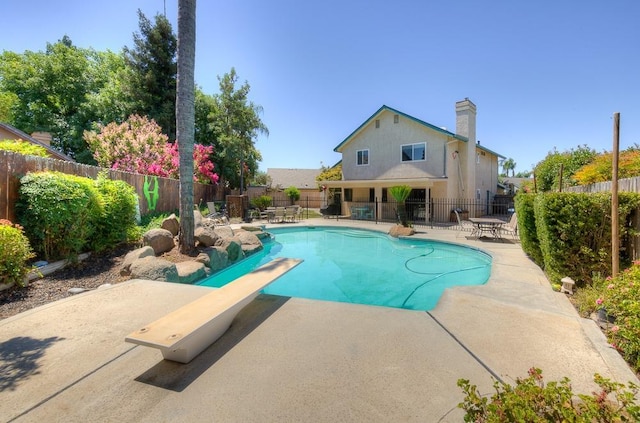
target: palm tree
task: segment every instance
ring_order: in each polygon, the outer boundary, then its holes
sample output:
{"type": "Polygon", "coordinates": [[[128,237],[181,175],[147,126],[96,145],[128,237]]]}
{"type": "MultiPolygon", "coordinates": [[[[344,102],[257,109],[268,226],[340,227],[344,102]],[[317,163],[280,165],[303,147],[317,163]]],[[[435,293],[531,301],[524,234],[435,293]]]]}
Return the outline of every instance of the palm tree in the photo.
{"type": "Polygon", "coordinates": [[[515,159],[509,158],[505,160],[504,160],[502,164],[503,169],[505,176],[509,177],[509,171],[511,171],[513,177],[515,170],[516,164],[514,160],[515,159]]]}
{"type": "Polygon", "coordinates": [[[411,187],[405,185],[400,186],[394,186],[389,189],[389,192],[393,197],[396,201],[398,205],[397,210],[398,219],[400,224],[405,227],[408,227],[408,221],[406,212],[405,201],[409,196],[411,192],[411,187]]]}
{"type": "Polygon", "coordinates": [[[194,225],[193,176],[193,155],[195,131],[195,88],[194,77],[195,55],[196,19],[196,0],[178,0],[178,34],[177,57],[177,84],[176,107],[176,137],[178,144],[180,166],[179,170],[180,186],[180,219],[179,248],[181,253],[187,254],[195,249],[194,225]]]}

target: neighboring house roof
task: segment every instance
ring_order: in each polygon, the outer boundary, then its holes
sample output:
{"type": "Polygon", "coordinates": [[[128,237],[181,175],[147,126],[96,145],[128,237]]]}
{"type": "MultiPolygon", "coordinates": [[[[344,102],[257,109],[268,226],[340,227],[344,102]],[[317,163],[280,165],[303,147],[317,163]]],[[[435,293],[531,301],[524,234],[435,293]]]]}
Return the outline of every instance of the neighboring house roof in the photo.
{"type": "Polygon", "coordinates": [[[463,136],[458,135],[440,127],[431,124],[404,113],[385,105],[383,105],[361,125],[342,141],[339,145],[334,148],[334,152],[341,152],[345,145],[365,127],[384,111],[389,111],[395,114],[397,114],[413,121],[419,124],[453,138],[466,142],[468,142],[468,138],[463,136]]]}
{"type": "Polygon", "coordinates": [[[299,189],[317,189],[318,185],[316,179],[317,176],[321,173],[321,169],[297,169],[275,168],[267,168],[267,174],[271,179],[271,186],[274,187],[287,188],[291,186],[294,186],[299,189]]]}
{"type": "Polygon", "coordinates": [[[502,182],[506,185],[507,184],[511,184],[518,188],[520,188],[524,182],[533,182],[533,178],[523,178],[509,177],[505,177],[502,182]]]}
{"type": "Polygon", "coordinates": [[[0,128],[15,135],[16,140],[20,139],[27,142],[40,146],[46,149],[49,154],[54,158],[66,161],[75,162],[74,159],[59,151],[43,142],[36,139],[24,132],[8,124],[0,122],[0,128]]]}

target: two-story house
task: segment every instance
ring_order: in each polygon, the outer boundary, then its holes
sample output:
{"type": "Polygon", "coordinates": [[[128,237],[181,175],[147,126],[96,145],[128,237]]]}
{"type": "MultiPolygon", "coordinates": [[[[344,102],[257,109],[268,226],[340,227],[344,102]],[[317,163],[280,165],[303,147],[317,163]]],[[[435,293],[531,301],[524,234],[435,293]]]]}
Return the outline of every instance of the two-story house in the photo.
{"type": "MultiPolygon", "coordinates": [[[[408,184],[412,189],[410,200],[414,205],[411,218],[415,220],[426,220],[431,214],[434,221],[448,220],[451,207],[446,210],[434,210],[434,199],[445,199],[453,204],[457,201],[462,205],[483,203],[489,205],[497,191],[498,183],[499,160],[505,158],[480,144],[476,137],[476,105],[467,98],[456,103],[456,134],[386,106],[382,106],[333,150],[342,154],[342,166],[343,180],[322,182],[326,187],[334,191],[344,214],[350,214],[356,205],[367,203],[368,211],[360,217],[369,219],[376,215],[379,219],[388,219],[393,211],[385,209],[384,202],[393,201],[388,192],[389,187],[408,184]]],[[[482,214],[481,208],[475,207],[471,214],[482,214]]]]}

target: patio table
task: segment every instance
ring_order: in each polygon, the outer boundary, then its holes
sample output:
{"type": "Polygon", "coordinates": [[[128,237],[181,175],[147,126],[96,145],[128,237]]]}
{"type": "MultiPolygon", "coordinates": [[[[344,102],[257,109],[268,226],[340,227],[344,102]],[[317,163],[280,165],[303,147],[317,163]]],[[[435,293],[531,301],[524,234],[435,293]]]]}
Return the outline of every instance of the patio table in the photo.
{"type": "Polygon", "coordinates": [[[478,218],[468,218],[475,226],[472,236],[475,234],[476,238],[480,238],[485,232],[490,234],[496,239],[501,239],[501,233],[500,229],[506,222],[500,219],[495,218],[483,217],[478,218]]]}

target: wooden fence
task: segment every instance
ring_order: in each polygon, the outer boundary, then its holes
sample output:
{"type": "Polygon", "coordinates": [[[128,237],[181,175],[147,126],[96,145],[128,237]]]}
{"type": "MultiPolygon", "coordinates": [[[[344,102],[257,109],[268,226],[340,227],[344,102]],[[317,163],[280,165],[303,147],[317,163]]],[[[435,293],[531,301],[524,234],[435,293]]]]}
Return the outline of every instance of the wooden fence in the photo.
{"type": "MultiPolygon", "coordinates": [[[[572,192],[584,193],[607,192],[611,192],[612,186],[611,180],[606,182],[602,182],[586,185],[569,187],[565,189],[565,191],[572,192]]],[[[621,192],[640,192],[640,177],[634,177],[632,178],[618,179],[618,190],[621,192]]]]}
{"type": "MultiPolygon", "coordinates": [[[[0,218],[16,222],[15,205],[19,195],[20,178],[29,172],[46,171],[55,171],[85,177],[94,178],[102,171],[107,171],[110,179],[117,180],[122,180],[134,187],[139,198],[140,211],[143,215],[152,211],[167,212],[179,209],[179,180],[131,173],[53,159],[33,156],[26,156],[6,151],[0,151],[0,218]]],[[[215,185],[209,185],[194,183],[194,203],[200,204],[224,198],[223,188],[215,185]]]]}

